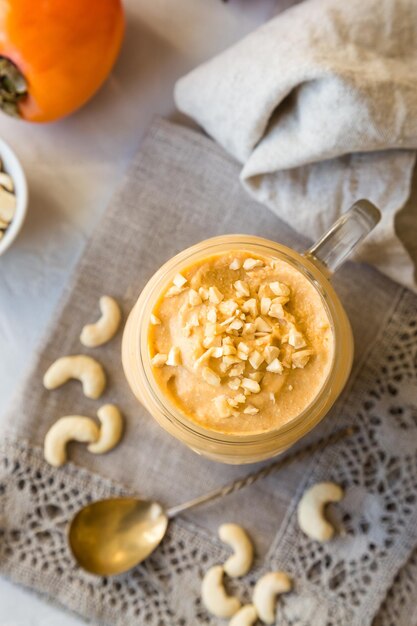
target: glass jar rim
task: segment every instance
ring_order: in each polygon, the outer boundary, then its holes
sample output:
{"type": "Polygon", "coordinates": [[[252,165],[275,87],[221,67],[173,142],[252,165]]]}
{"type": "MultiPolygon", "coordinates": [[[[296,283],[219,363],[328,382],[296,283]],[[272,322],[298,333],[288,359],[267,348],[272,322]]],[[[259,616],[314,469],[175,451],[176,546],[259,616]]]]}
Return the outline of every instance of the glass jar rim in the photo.
{"type": "Polygon", "coordinates": [[[351,358],[349,363],[342,363],[342,351],[337,349],[337,344],[343,340],[341,316],[344,316],[350,330],[344,310],[325,273],[312,261],[298,252],[282,244],[266,239],[249,235],[225,235],[205,240],[184,250],[164,263],[146,285],[140,298],[141,304],[139,323],[139,358],[150,400],[173,426],[180,429],[189,436],[218,445],[222,443],[232,446],[254,446],[267,441],[272,442],[295,436],[298,430],[310,430],[317,422],[316,416],[320,415],[331,393],[332,382],[336,369],[344,368],[350,370],[351,358]],[[308,406],[301,413],[285,424],[274,429],[258,433],[229,434],[204,428],[191,420],[174,405],[169,400],[163,393],[153,376],[148,347],[147,333],[153,308],[162,290],[174,275],[192,263],[211,254],[220,254],[235,249],[256,252],[261,255],[281,258],[301,272],[314,287],[321,299],[331,324],[335,346],[328,374],[319,392],[308,406]]]}

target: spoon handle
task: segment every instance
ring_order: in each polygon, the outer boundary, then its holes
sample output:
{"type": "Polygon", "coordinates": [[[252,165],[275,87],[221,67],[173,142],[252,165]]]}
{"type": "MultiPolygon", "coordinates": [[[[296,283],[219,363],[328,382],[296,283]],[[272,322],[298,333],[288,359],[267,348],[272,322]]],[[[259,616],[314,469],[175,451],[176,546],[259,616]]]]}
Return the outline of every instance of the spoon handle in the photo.
{"type": "Polygon", "coordinates": [[[207,493],[182,504],[172,507],[166,511],[166,515],[171,518],[184,511],[215,499],[223,497],[250,485],[262,478],[281,468],[312,454],[313,453],[337,442],[356,433],[358,429],[354,425],[346,428],[340,429],[328,436],[319,439],[306,446],[295,451],[266,466],[255,472],[238,479],[229,484],[211,491],[207,493]]]}

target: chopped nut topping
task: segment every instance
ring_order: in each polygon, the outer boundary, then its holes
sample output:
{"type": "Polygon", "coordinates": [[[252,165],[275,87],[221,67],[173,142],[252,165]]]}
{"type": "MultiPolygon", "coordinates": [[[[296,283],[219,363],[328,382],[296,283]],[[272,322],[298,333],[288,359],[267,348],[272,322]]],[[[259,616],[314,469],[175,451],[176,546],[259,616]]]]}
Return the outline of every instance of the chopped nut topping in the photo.
{"type": "Polygon", "coordinates": [[[234,283],[234,287],[237,293],[238,297],[249,297],[250,293],[249,287],[247,283],[245,281],[239,280],[234,283]]]}
{"type": "Polygon", "coordinates": [[[241,385],[243,388],[251,393],[259,393],[261,390],[259,383],[249,378],[243,378],[241,385]]]}
{"type": "Polygon", "coordinates": [[[190,289],[188,293],[188,300],[190,305],[193,306],[197,306],[201,304],[202,304],[202,299],[198,292],[194,289],[190,289]]]}
{"type": "Polygon", "coordinates": [[[251,405],[248,405],[243,411],[243,413],[253,415],[258,413],[259,411],[259,409],[251,405]]]}
{"type": "Polygon", "coordinates": [[[250,354],[249,358],[249,362],[254,369],[258,369],[262,363],[263,363],[264,359],[263,355],[259,352],[255,350],[250,354]]]}
{"type": "Polygon", "coordinates": [[[214,402],[216,410],[220,417],[225,418],[230,417],[231,413],[231,410],[229,405],[227,401],[227,397],[225,395],[221,395],[214,398],[214,402]]]}
{"type": "Polygon", "coordinates": [[[238,304],[233,300],[229,299],[224,301],[219,304],[219,312],[228,317],[233,316],[238,308],[238,304]]]}
{"type": "Polygon", "coordinates": [[[151,362],[154,367],[163,367],[167,361],[168,355],[159,353],[152,358],[151,362]]]}
{"type": "Polygon", "coordinates": [[[293,385],[289,384],[291,385],[288,385],[288,390],[291,391],[294,389],[293,385]]]}
{"type": "Polygon", "coordinates": [[[173,366],[177,366],[181,364],[181,353],[179,348],[174,346],[170,350],[168,354],[168,357],[166,361],[166,365],[173,366]]]}
{"type": "Polygon", "coordinates": [[[297,349],[305,347],[307,344],[304,337],[302,333],[298,331],[294,328],[291,328],[289,332],[288,341],[288,343],[297,349]]]}
{"type": "Polygon", "coordinates": [[[255,333],[256,328],[254,323],[245,323],[243,327],[242,334],[246,335],[255,333]]]}
{"type": "Polygon", "coordinates": [[[210,322],[215,323],[217,320],[217,313],[215,307],[210,307],[207,313],[207,320],[210,322]]]}
{"type": "Polygon", "coordinates": [[[181,274],[179,273],[175,275],[173,279],[173,283],[175,286],[180,288],[184,286],[187,283],[187,279],[181,274]]]}
{"type": "Polygon", "coordinates": [[[262,297],[264,298],[261,298],[261,315],[267,315],[268,313],[272,302],[270,298],[266,297],[262,297]]]}
{"type": "Polygon", "coordinates": [[[254,317],[256,317],[258,313],[258,309],[257,302],[255,298],[250,298],[242,304],[242,310],[246,313],[248,313],[254,317]]]}
{"type": "Polygon", "coordinates": [[[273,301],[281,304],[284,305],[288,303],[290,299],[288,296],[276,296],[273,301]]]}
{"type": "Polygon", "coordinates": [[[230,317],[220,323],[220,326],[224,327],[228,325],[235,320],[235,317],[233,316],[230,317]]]}
{"type": "Polygon", "coordinates": [[[242,376],[245,368],[245,364],[243,363],[239,363],[236,365],[231,369],[230,368],[229,376],[233,377],[237,377],[242,376]]]}
{"type": "MultiPolygon", "coordinates": [[[[231,288],[222,279],[202,288],[202,277],[197,274],[188,280],[179,272],[165,295],[169,297],[186,292],[180,306],[171,305],[176,312],[184,336],[192,337],[182,353],[178,346],[172,346],[167,355],[157,353],[152,360],[153,367],[178,366],[182,364],[182,354],[191,354],[194,372],[210,385],[220,387],[222,383],[236,395],[219,395],[214,400],[217,414],[221,417],[242,416],[238,409],[239,405],[245,405],[250,395],[260,393],[262,380],[266,397],[273,405],[278,401],[274,393],[268,390],[271,375],[282,375],[285,370],[305,367],[313,353],[298,325],[302,320],[297,320],[286,308],[291,292],[289,286],[276,280],[268,281],[268,270],[274,265],[255,258],[234,259],[229,264],[229,270],[246,270],[246,279],[232,281],[235,294],[231,296],[226,290],[231,288]]],[[[255,416],[261,409],[248,404],[241,412],[255,416]]],[[[151,325],[165,324],[156,315],[151,314],[151,325]]],[[[227,272],[227,265],[221,268],[227,272]]]]}
{"type": "Polygon", "coordinates": [[[264,262],[258,259],[248,258],[243,262],[243,269],[247,270],[251,270],[257,267],[260,267],[264,266],[264,262]]]}
{"type": "Polygon", "coordinates": [[[237,347],[238,351],[242,352],[247,355],[249,355],[250,351],[250,346],[247,344],[243,342],[239,342],[238,346],[237,347]]]}
{"type": "Polygon", "coordinates": [[[193,311],[190,315],[187,322],[188,326],[193,327],[197,327],[200,325],[199,316],[197,311],[193,311]]]}
{"type": "Polygon", "coordinates": [[[268,283],[271,290],[275,295],[280,296],[288,296],[290,293],[290,288],[286,285],[277,281],[275,282],[268,283]]]}
{"type": "Polygon", "coordinates": [[[241,362],[241,361],[240,357],[231,355],[225,355],[227,356],[223,356],[222,360],[224,364],[230,367],[230,366],[241,362]]]}
{"type": "Polygon", "coordinates": [[[221,382],[220,378],[213,370],[208,367],[204,367],[202,370],[202,376],[205,381],[209,384],[213,386],[219,386],[221,382]]]}
{"type": "Polygon", "coordinates": [[[235,258],[231,263],[230,262],[229,269],[234,270],[239,270],[241,267],[241,263],[239,259],[235,258]]]}
{"type": "Polygon", "coordinates": [[[264,297],[270,297],[270,298],[274,295],[272,291],[270,289],[268,284],[264,283],[260,284],[257,291],[257,295],[260,300],[264,297]]]}
{"type": "Polygon", "coordinates": [[[212,304],[219,304],[224,298],[223,294],[220,291],[216,286],[211,286],[208,291],[209,293],[209,299],[212,304]]]}
{"type": "Polygon", "coordinates": [[[271,327],[262,317],[257,317],[255,320],[255,326],[257,331],[262,332],[268,333],[272,332],[272,328],[271,327]]]}
{"type": "Polygon", "coordinates": [[[282,319],[284,318],[284,312],[283,305],[280,303],[273,300],[269,310],[269,316],[272,317],[282,319]]]}
{"type": "Polygon", "coordinates": [[[174,285],[170,287],[165,294],[166,299],[167,298],[172,297],[178,295],[184,291],[184,289],[183,287],[179,287],[175,285],[174,285]]]}
{"type": "Polygon", "coordinates": [[[254,334],[256,338],[254,343],[262,349],[267,345],[271,344],[274,335],[266,333],[260,333],[258,332],[254,334]]]}
{"type": "Polygon", "coordinates": [[[268,372],[280,374],[283,372],[283,366],[281,362],[280,362],[278,358],[276,358],[268,365],[267,365],[266,369],[268,372]]]}
{"type": "Polygon", "coordinates": [[[198,291],[198,292],[200,296],[204,301],[208,299],[209,298],[209,294],[208,289],[204,288],[205,287],[200,287],[198,291]]]}
{"type": "Polygon", "coordinates": [[[307,364],[312,354],[312,350],[301,350],[292,354],[292,367],[295,368],[304,368],[307,364]]]}
{"type": "Polygon", "coordinates": [[[263,353],[264,355],[265,361],[266,361],[268,365],[275,359],[279,357],[279,355],[280,351],[278,347],[274,346],[266,346],[263,353]]]}
{"type": "Polygon", "coordinates": [[[234,319],[230,324],[228,327],[228,330],[231,331],[238,331],[243,328],[243,323],[242,321],[238,319],[234,319]]]}

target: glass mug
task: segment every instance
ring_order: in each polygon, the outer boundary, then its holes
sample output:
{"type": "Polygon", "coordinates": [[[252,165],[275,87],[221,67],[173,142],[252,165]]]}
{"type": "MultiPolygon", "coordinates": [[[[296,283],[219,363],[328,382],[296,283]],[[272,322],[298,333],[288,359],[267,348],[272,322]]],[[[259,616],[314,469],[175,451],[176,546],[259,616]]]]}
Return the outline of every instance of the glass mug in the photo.
{"type": "Polygon", "coordinates": [[[203,241],[179,253],[163,265],[148,282],[131,312],[125,327],[122,344],[122,361],[126,377],[132,390],[139,401],[166,431],[198,453],[216,461],[232,464],[252,463],[278,455],[306,434],[324,418],[342,391],[350,373],[353,356],[353,340],[351,328],[346,314],[329,280],[352,251],[375,226],[380,218],[380,211],[366,199],[356,202],[348,212],[343,215],[317,243],[303,254],[276,242],[250,235],[225,235],[203,241]],[[187,418],[163,393],[153,375],[148,344],[148,332],[151,314],[161,293],[180,270],[213,255],[229,252],[235,250],[247,252],[265,257],[280,259],[291,265],[304,275],[318,293],[326,311],[332,328],[334,344],[333,357],[328,375],[318,394],[306,409],[289,422],[276,429],[258,434],[224,434],[206,429],[187,418]]]}

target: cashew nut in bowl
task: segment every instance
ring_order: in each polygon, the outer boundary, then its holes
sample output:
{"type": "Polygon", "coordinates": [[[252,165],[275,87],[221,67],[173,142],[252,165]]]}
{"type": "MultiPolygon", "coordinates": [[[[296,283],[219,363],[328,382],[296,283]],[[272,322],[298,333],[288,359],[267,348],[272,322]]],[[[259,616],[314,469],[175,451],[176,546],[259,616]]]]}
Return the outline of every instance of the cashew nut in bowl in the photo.
{"type": "Polygon", "coordinates": [[[275,610],[276,600],[278,595],[290,591],[292,587],[292,581],[285,572],[278,571],[268,573],[261,577],[256,583],[253,594],[253,603],[260,619],[267,624],[273,624],[275,621],[275,610]]]}
{"type": "Polygon", "coordinates": [[[243,606],[232,618],[229,623],[229,626],[253,626],[257,620],[258,616],[256,609],[253,604],[249,604],[243,606]]]}
{"type": "Polygon", "coordinates": [[[117,445],[121,437],[123,428],[123,419],[120,410],[114,405],[109,404],[101,406],[97,413],[98,418],[101,424],[100,428],[99,437],[96,441],[88,446],[88,449],[91,453],[100,454],[107,452],[117,445]]]}
{"type": "Polygon", "coordinates": [[[228,558],[223,567],[226,574],[231,577],[238,577],[246,575],[251,567],[253,560],[253,546],[247,534],[241,526],[233,523],[228,523],[220,525],[218,532],[220,539],[234,550],[234,554],[228,558]]]}
{"type": "Polygon", "coordinates": [[[227,594],[223,584],[223,577],[224,571],[221,565],[211,567],[206,573],[202,582],[202,597],[203,603],[208,611],[215,616],[221,618],[227,618],[233,616],[239,609],[241,604],[238,598],[230,596],[227,594]]]}
{"type": "Polygon", "coordinates": [[[96,441],[99,437],[99,429],[93,420],[87,417],[75,415],[61,417],[53,425],[46,434],[44,442],[44,457],[47,462],[54,467],[58,467],[64,464],[67,460],[66,449],[67,442],[76,441],[84,443],[91,443],[96,441]]]}
{"type": "Polygon", "coordinates": [[[80,340],[83,345],[89,347],[96,347],[104,344],[111,340],[116,333],[119,327],[121,320],[121,311],[119,306],[115,299],[109,296],[102,296],[99,301],[100,310],[102,315],[96,323],[84,326],[80,336],[80,340]]]}
{"type": "Polygon", "coordinates": [[[104,370],[100,363],[91,357],[84,355],[73,355],[59,358],[50,366],[44,376],[43,383],[48,390],[55,389],[73,378],[78,379],[82,383],[84,395],[92,399],[96,399],[100,397],[104,390],[106,383],[106,378],[104,370]]]}
{"type": "Polygon", "coordinates": [[[340,501],[344,494],[342,489],[339,485],[329,482],[322,482],[314,485],[305,491],[298,505],[297,511],[298,523],[302,531],[311,538],[321,542],[329,541],[333,537],[335,530],[333,526],[327,521],[324,515],[326,504],[340,501]]]}

